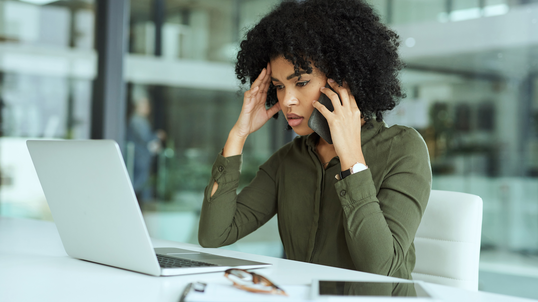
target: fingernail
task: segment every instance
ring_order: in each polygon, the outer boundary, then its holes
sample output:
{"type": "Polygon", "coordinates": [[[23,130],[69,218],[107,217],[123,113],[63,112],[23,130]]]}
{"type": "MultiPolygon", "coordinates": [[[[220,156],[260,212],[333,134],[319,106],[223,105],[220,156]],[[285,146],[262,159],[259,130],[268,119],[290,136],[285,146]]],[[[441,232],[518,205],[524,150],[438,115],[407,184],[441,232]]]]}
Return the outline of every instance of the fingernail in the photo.
{"type": "Polygon", "coordinates": [[[313,100],[312,102],[313,104],[317,102],[317,100],[313,100]]]}
{"type": "Polygon", "coordinates": [[[328,79],[329,84],[330,83],[334,83],[335,81],[332,79],[328,79]]]}
{"type": "Polygon", "coordinates": [[[321,87],[320,89],[322,92],[325,88],[326,87],[321,87]]]}

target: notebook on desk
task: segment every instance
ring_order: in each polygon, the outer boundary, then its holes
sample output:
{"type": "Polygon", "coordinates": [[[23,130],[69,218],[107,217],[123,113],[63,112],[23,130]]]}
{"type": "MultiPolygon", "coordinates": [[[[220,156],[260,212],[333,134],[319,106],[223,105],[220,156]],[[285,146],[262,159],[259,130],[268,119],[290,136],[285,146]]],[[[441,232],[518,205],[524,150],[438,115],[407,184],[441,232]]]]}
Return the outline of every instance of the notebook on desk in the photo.
{"type": "Polygon", "coordinates": [[[73,140],[28,140],[27,144],[33,163],[66,252],[71,257],[156,276],[166,276],[223,271],[231,267],[248,269],[267,267],[271,264],[220,256],[188,249],[168,248],[154,248],[152,244],[118,145],[113,140],[87,140],[83,141],[73,140]]]}

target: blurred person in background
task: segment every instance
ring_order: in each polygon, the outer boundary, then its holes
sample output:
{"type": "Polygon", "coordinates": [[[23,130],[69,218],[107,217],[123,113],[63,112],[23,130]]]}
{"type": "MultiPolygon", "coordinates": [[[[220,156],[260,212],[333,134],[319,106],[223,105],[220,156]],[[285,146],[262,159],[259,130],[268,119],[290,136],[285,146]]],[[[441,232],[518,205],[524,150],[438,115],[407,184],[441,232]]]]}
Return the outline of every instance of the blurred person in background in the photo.
{"type": "Polygon", "coordinates": [[[132,101],[134,109],[129,119],[126,135],[128,148],[132,148],[134,154],[131,154],[132,166],[132,180],[134,189],[139,203],[147,202],[153,200],[153,189],[150,180],[151,171],[154,158],[162,149],[162,142],[166,137],[166,133],[162,130],[153,131],[149,118],[151,111],[151,104],[146,90],[139,86],[134,86],[132,101]]]}

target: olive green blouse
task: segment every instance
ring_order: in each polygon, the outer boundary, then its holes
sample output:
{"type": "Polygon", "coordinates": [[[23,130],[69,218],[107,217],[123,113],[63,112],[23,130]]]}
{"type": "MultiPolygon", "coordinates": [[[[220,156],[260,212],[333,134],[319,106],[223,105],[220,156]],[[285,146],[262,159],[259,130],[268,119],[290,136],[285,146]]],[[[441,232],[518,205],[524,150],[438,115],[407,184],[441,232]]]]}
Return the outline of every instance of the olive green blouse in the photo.
{"type": "Polygon", "coordinates": [[[424,140],[414,129],[402,126],[387,127],[385,123],[371,120],[372,127],[362,127],[362,148],[368,169],[351,175],[339,181],[334,177],[341,169],[338,157],[333,158],[325,170],[316,152],[316,144],[320,137],[316,133],[296,138],[276,152],[260,168],[252,182],[237,195],[237,190],[242,161],[241,155],[226,158],[218,154],[212,170],[212,176],[205,192],[199,227],[199,243],[205,247],[218,247],[231,244],[257,229],[277,214],[280,235],[286,255],[289,259],[410,279],[415,263],[414,237],[427,203],[431,188],[431,172],[428,153],[424,140]],[[210,197],[214,181],[218,183],[218,190],[210,197]]]}

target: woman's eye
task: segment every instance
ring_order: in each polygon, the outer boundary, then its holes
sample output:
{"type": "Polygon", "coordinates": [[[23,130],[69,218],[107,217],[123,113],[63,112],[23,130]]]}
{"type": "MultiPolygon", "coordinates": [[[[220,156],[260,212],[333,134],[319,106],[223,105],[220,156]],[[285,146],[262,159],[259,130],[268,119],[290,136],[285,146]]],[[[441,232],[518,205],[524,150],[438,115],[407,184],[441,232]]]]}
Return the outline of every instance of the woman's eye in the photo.
{"type": "Polygon", "coordinates": [[[306,86],[309,82],[310,81],[305,81],[301,82],[298,82],[296,85],[300,87],[302,87],[306,86]]]}
{"type": "Polygon", "coordinates": [[[274,85],[274,87],[278,90],[280,90],[284,88],[284,86],[282,85],[274,85]]]}

